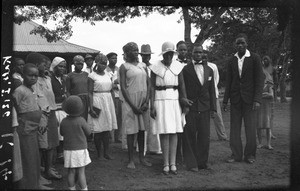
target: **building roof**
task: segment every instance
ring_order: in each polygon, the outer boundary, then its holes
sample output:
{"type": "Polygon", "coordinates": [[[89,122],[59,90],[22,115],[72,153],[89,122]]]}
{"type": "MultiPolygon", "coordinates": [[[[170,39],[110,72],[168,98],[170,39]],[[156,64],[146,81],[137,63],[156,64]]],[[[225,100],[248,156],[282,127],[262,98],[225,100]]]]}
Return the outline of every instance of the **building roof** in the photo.
{"type": "Polygon", "coordinates": [[[20,24],[14,24],[14,32],[13,47],[13,51],[18,52],[29,52],[52,53],[73,53],[96,54],[100,52],[100,51],[82,46],[70,43],[64,40],[59,40],[55,42],[49,42],[38,34],[30,34],[30,31],[34,29],[36,27],[40,25],[32,21],[26,21],[28,22],[23,22],[19,25],[20,24]]]}

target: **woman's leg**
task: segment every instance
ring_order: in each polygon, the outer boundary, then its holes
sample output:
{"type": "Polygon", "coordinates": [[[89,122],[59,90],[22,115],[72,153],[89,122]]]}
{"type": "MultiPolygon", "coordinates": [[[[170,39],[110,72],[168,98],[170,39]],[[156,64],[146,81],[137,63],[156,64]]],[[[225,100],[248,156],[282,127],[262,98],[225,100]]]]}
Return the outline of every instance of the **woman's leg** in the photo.
{"type": "Polygon", "coordinates": [[[257,133],[258,143],[257,148],[262,148],[263,144],[262,146],[262,129],[257,129],[257,133]]]}
{"type": "Polygon", "coordinates": [[[109,143],[110,135],[110,131],[106,131],[101,133],[102,135],[103,140],[104,152],[104,158],[109,160],[113,160],[114,159],[113,157],[109,155],[109,143]]]}
{"type": "Polygon", "coordinates": [[[78,182],[80,186],[81,190],[87,190],[87,186],[85,172],[85,167],[81,167],[76,169],[77,170],[78,178],[78,182]]]}
{"type": "Polygon", "coordinates": [[[149,162],[145,160],[144,152],[145,138],[145,131],[140,131],[139,130],[137,139],[138,141],[139,157],[139,159],[141,163],[142,164],[146,166],[151,166],[153,165],[149,162]]]}
{"type": "Polygon", "coordinates": [[[101,133],[94,133],[94,142],[97,152],[98,159],[99,158],[101,158],[101,145],[102,147],[101,142],[101,133]]]}
{"type": "Polygon", "coordinates": [[[272,137],[271,133],[271,129],[266,129],[267,144],[267,149],[272,150],[273,150],[273,147],[271,145],[271,135],[272,137]]]}
{"type": "Polygon", "coordinates": [[[61,179],[62,177],[63,176],[57,173],[59,172],[54,171],[53,168],[53,160],[54,152],[54,148],[50,148],[52,149],[47,149],[46,152],[46,157],[45,170],[47,177],[49,177],[51,179],[61,179]]]}
{"type": "Polygon", "coordinates": [[[75,188],[76,184],[75,186],[75,175],[76,169],[74,168],[68,168],[68,177],[67,175],[68,186],[70,190],[73,188],[75,188]]]}
{"type": "Polygon", "coordinates": [[[176,162],[176,155],[177,147],[177,143],[178,137],[177,139],[177,134],[169,134],[169,141],[170,157],[170,164],[171,172],[177,173],[176,162]]]}
{"type": "Polygon", "coordinates": [[[161,145],[163,158],[163,167],[164,165],[163,171],[164,173],[168,173],[169,171],[169,134],[160,134],[161,145]]]}
{"type": "Polygon", "coordinates": [[[128,149],[129,165],[128,163],[127,168],[135,169],[133,168],[135,168],[133,155],[134,149],[134,140],[135,134],[131,134],[127,135],[127,145],[128,149]]]}

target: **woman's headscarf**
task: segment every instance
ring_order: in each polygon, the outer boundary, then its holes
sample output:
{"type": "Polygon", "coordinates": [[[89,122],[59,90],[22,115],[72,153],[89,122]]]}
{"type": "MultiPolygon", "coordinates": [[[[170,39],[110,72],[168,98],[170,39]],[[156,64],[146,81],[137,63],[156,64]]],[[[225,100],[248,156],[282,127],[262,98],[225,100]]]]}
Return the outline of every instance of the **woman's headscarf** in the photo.
{"type": "Polygon", "coordinates": [[[52,62],[50,66],[50,71],[54,71],[54,68],[63,61],[64,61],[66,60],[60,57],[55,57],[52,62]]]}

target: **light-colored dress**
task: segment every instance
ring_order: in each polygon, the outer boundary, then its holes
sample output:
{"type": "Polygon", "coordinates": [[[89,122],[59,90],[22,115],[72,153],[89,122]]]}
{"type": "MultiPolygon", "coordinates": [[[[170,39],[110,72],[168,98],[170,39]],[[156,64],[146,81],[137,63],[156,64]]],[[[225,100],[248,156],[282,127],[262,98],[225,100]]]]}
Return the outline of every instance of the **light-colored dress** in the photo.
{"type": "Polygon", "coordinates": [[[115,109],[114,104],[111,93],[112,86],[112,82],[108,74],[106,73],[102,76],[96,73],[97,72],[91,72],[88,77],[92,79],[94,82],[93,102],[93,106],[98,108],[102,110],[101,111],[100,114],[98,118],[92,118],[89,114],[88,117],[88,123],[90,126],[93,133],[99,133],[105,131],[110,131],[114,129],[117,129],[117,121],[115,113],[115,109]]]}
{"type": "MultiPolygon", "coordinates": [[[[179,93],[178,89],[170,88],[165,89],[167,90],[155,90],[155,95],[154,106],[156,110],[156,117],[153,122],[152,131],[153,134],[170,134],[179,133],[183,132],[183,125],[181,115],[182,117],[182,111],[179,102],[179,93]]],[[[169,67],[167,67],[160,61],[150,66],[150,68],[156,75],[156,86],[178,86],[178,74],[183,70],[184,65],[177,61],[173,61],[169,67]]]]}
{"type": "MultiPolygon", "coordinates": [[[[147,81],[146,64],[141,62],[135,65],[128,63],[122,63],[126,70],[126,88],[129,94],[129,97],[134,105],[139,108],[146,102],[147,92],[147,81]]],[[[136,115],[133,111],[129,104],[125,101],[121,93],[119,98],[123,100],[122,105],[122,126],[124,129],[124,133],[128,135],[129,134],[136,134],[139,130],[143,130],[143,131],[147,129],[149,125],[149,110],[140,115],[136,115]]]]}

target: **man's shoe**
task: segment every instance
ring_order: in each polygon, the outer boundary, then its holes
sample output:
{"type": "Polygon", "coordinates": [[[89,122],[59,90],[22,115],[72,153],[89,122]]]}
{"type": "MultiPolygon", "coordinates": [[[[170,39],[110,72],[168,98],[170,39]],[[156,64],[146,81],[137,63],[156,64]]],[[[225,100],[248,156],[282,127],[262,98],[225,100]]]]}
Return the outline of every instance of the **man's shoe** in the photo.
{"type": "Polygon", "coordinates": [[[249,158],[247,159],[246,157],[245,162],[249,164],[253,164],[255,161],[255,159],[253,158],[249,158]]]}
{"type": "Polygon", "coordinates": [[[204,165],[199,165],[198,168],[200,170],[204,170],[202,169],[207,170],[211,170],[211,168],[206,164],[204,165]]]}
{"type": "Polygon", "coordinates": [[[231,157],[225,161],[228,163],[241,162],[241,160],[237,160],[231,157]]]}

